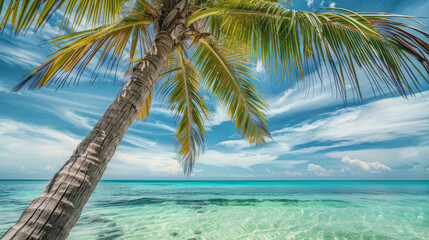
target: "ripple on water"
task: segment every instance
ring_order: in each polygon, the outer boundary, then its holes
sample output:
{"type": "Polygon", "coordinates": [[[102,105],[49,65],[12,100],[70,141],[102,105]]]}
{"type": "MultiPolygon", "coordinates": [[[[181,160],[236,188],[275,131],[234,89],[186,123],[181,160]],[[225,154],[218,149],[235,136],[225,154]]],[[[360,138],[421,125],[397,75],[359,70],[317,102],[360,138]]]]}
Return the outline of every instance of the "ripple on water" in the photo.
{"type": "Polygon", "coordinates": [[[227,199],[223,198],[201,199],[180,199],[146,198],[138,198],[125,201],[101,201],[96,205],[106,207],[114,207],[121,206],[125,207],[130,206],[135,206],[157,204],[173,203],[179,205],[190,206],[195,209],[198,209],[208,205],[225,206],[255,206],[259,204],[280,204],[288,206],[293,206],[318,205],[322,205],[341,208],[346,207],[350,204],[350,202],[339,200],[324,199],[320,200],[307,200],[285,199],[227,199]]]}
{"type": "MultiPolygon", "coordinates": [[[[164,183],[160,184],[128,182],[112,183],[106,184],[102,182],[87,204],[81,217],[67,240],[96,239],[257,239],[416,239],[429,239],[429,199],[427,183],[400,183],[399,189],[396,183],[319,183],[245,183],[195,183],[198,187],[193,187],[193,183],[164,183]]],[[[27,205],[43,188],[46,183],[15,185],[10,183],[5,187],[0,185],[0,236],[22,213],[22,205],[27,205]]]]}

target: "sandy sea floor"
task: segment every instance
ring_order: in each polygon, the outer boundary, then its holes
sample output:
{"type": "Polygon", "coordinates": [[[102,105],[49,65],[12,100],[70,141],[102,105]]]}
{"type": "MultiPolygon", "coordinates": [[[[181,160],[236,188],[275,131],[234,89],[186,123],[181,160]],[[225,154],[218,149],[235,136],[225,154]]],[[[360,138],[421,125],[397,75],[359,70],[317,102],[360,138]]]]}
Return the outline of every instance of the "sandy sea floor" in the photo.
{"type": "MultiPolygon", "coordinates": [[[[251,239],[429,239],[429,182],[421,181],[343,181],[315,182],[311,181],[293,182],[177,182],[103,181],[99,185],[85,208],[83,213],[68,239],[76,240],[91,239],[251,239]]],[[[47,181],[0,181],[0,236],[4,233],[36,195],[41,192],[47,181]]]]}

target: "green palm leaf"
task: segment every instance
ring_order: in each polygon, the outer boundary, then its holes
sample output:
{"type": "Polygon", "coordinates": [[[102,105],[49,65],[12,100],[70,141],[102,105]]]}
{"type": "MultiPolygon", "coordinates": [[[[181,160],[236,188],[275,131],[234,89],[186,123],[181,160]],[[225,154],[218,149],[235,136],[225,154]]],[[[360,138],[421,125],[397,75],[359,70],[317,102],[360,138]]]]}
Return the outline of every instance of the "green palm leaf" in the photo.
{"type": "MultiPolygon", "coordinates": [[[[253,58],[262,60],[268,68],[280,74],[288,81],[298,79],[304,80],[311,72],[317,72],[317,76],[322,80],[321,68],[325,67],[329,76],[334,79],[338,90],[346,100],[346,91],[347,81],[353,88],[353,93],[362,98],[357,73],[357,68],[362,69],[368,77],[375,93],[383,94],[382,83],[391,91],[396,91],[403,95],[413,92],[413,86],[418,88],[418,80],[419,76],[427,81],[426,77],[415,64],[416,60],[429,73],[429,62],[427,57],[429,46],[426,42],[415,35],[411,34],[408,30],[418,30],[408,25],[396,22],[385,17],[405,17],[396,15],[376,14],[359,14],[348,11],[324,13],[317,13],[289,10],[278,4],[267,1],[247,0],[238,0],[233,2],[228,0],[213,1],[212,7],[208,7],[189,16],[189,24],[199,21],[204,23],[207,31],[220,38],[226,38],[244,43],[252,49],[253,58]]],[[[428,38],[428,33],[419,32],[428,38]]],[[[342,9],[333,9],[339,11],[342,9]]]]}
{"type": "Polygon", "coordinates": [[[165,72],[169,77],[162,87],[162,91],[167,97],[171,110],[175,112],[178,125],[175,137],[177,153],[185,174],[191,174],[193,166],[200,153],[203,152],[205,140],[205,131],[203,126],[204,120],[209,118],[210,112],[206,107],[203,99],[199,93],[198,82],[198,72],[183,55],[182,51],[182,47],[178,47],[177,51],[177,57],[172,59],[165,72]]]}
{"type": "Polygon", "coordinates": [[[218,100],[222,104],[226,107],[228,115],[235,124],[237,128],[241,129],[241,135],[245,137],[248,142],[252,144],[259,144],[264,143],[271,137],[267,125],[267,118],[264,113],[267,108],[267,104],[263,99],[261,93],[257,91],[252,81],[256,80],[252,75],[252,70],[246,65],[248,62],[248,55],[246,55],[246,49],[241,48],[224,41],[214,41],[204,38],[199,38],[199,45],[194,56],[194,60],[200,71],[203,80],[203,84],[218,100]]]}
{"type": "MultiPolygon", "coordinates": [[[[74,23],[71,28],[76,29],[81,23],[85,23],[85,26],[90,25],[93,27],[101,25],[111,24],[119,19],[122,11],[126,4],[133,4],[134,1],[126,0],[94,0],[90,1],[86,0],[35,0],[31,1],[27,0],[11,0],[7,8],[4,16],[2,20],[0,29],[4,27],[7,23],[11,23],[11,31],[15,31],[15,34],[28,29],[34,24],[35,29],[39,29],[51,18],[53,14],[60,10],[64,12],[60,28],[67,28],[70,22],[74,23]]],[[[153,16],[157,16],[157,12],[153,8],[146,0],[138,0],[135,4],[140,6],[145,12],[149,13],[153,16]]],[[[4,1],[0,0],[0,10],[3,8],[4,1]]]]}
{"type": "MultiPolygon", "coordinates": [[[[43,64],[30,73],[26,79],[14,89],[18,90],[24,87],[31,89],[43,86],[51,82],[55,84],[59,87],[71,82],[73,78],[78,81],[80,76],[87,67],[91,60],[98,57],[98,63],[94,70],[94,73],[104,65],[108,74],[116,66],[120,63],[129,39],[131,39],[130,63],[134,56],[136,47],[141,44],[142,50],[151,43],[150,33],[148,27],[152,22],[152,17],[143,15],[138,17],[134,16],[125,17],[119,23],[103,26],[95,29],[69,34],[52,39],[49,43],[55,46],[62,46],[52,54],[52,57],[43,64]]],[[[93,78],[97,78],[96,73],[93,78]]]]}

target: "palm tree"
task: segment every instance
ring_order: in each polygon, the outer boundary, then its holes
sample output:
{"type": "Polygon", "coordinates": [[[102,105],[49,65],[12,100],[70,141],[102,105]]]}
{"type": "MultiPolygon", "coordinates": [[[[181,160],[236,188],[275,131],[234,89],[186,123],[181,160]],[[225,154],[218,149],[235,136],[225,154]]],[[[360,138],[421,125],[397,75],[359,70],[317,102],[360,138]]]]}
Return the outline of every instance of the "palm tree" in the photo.
{"type": "MultiPolygon", "coordinates": [[[[70,158],[41,193],[24,212],[16,224],[9,229],[2,239],[65,239],[78,219],[85,204],[94,190],[116,149],[128,128],[138,117],[144,120],[149,114],[154,85],[159,84],[161,93],[166,97],[171,110],[175,112],[178,125],[175,140],[178,156],[185,173],[189,175],[197,158],[204,148],[205,133],[203,122],[211,116],[199,91],[200,87],[204,88],[223,106],[243,137],[251,144],[263,144],[271,138],[267,125],[266,104],[261,93],[256,90],[254,83],[255,78],[250,63],[260,59],[269,69],[287,82],[300,81],[306,86],[309,73],[316,72],[320,81],[325,80],[321,71],[326,72],[343,98],[347,99],[346,86],[350,84],[354,97],[363,98],[356,71],[363,71],[375,94],[383,95],[385,91],[396,92],[402,95],[412,94],[421,88],[421,79],[428,82],[426,76],[429,72],[429,44],[421,38],[428,38],[429,34],[396,19],[416,20],[412,17],[381,13],[359,13],[337,8],[322,9],[316,12],[296,11],[287,9],[284,3],[274,0],[96,0],[92,1],[78,0],[10,0],[0,27],[16,34],[32,29],[40,31],[54,13],[63,13],[61,28],[69,33],[52,39],[48,42],[58,48],[47,61],[32,72],[15,89],[34,89],[51,84],[61,87],[79,79],[91,61],[97,62],[93,75],[102,71],[109,72],[123,64],[123,54],[129,54],[129,59],[126,63],[128,80],[116,98],[90,133],[79,145],[70,158]],[[88,30],[77,32],[76,28],[84,23],[88,30]]],[[[0,10],[4,3],[0,0],[0,10]]]]}

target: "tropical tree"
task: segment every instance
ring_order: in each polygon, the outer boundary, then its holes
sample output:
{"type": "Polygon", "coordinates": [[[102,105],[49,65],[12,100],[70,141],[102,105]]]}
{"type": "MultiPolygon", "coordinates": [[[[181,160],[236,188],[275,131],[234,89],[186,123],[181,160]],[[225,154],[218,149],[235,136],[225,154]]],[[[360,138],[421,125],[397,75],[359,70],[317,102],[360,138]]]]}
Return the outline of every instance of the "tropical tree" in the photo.
{"type": "Polygon", "coordinates": [[[61,87],[79,79],[84,71],[94,71],[95,78],[100,72],[109,72],[126,63],[128,80],[116,98],[89,134],[78,146],[71,157],[24,212],[16,224],[9,229],[2,239],[65,239],[78,219],[85,204],[91,195],[128,128],[138,118],[148,118],[154,87],[158,83],[160,91],[166,98],[170,109],[176,113],[177,127],[175,141],[178,157],[185,173],[189,175],[197,158],[204,148],[205,133],[203,122],[211,117],[200,92],[200,88],[206,89],[225,109],[243,137],[251,144],[263,144],[271,138],[267,125],[267,103],[263,100],[263,96],[255,87],[255,77],[250,64],[256,61],[262,61],[268,69],[286,82],[299,81],[309,87],[307,76],[314,75],[322,82],[329,78],[343,98],[347,99],[347,86],[351,86],[353,96],[363,98],[357,71],[364,73],[375,94],[383,94],[388,91],[405,95],[412,94],[421,87],[429,72],[429,44],[424,40],[429,34],[400,20],[416,20],[412,17],[383,13],[359,13],[337,8],[322,9],[315,12],[297,11],[286,8],[286,4],[275,0],[116,0],[11,0],[7,6],[0,0],[0,7],[6,7],[0,28],[7,29],[16,34],[29,30],[41,30],[53,15],[62,15],[61,29],[69,33],[49,41],[56,49],[47,61],[30,73],[15,89],[36,89],[50,84],[61,87]],[[129,54],[128,62],[123,63],[124,54],[129,54]],[[89,68],[89,62],[97,62],[96,67],[89,68]],[[75,31],[83,25],[87,30],[75,31]]]}

